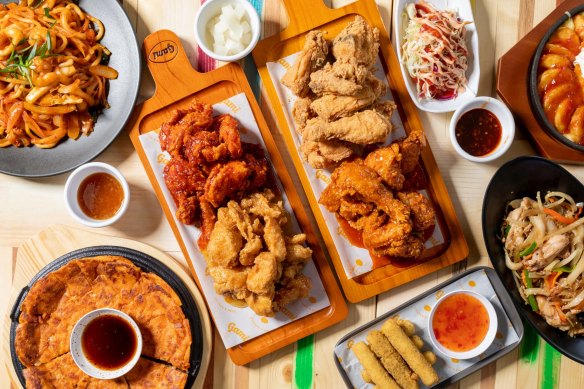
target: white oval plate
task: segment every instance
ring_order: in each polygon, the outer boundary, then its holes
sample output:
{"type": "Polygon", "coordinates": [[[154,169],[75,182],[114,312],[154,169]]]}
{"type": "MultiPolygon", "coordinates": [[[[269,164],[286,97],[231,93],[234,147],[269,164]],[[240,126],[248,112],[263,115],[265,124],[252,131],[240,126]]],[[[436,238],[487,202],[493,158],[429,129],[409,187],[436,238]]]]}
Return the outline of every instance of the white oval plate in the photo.
{"type": "Polygon", "coordinates": [[[478,91],[480,75],[479,46],[478,36],[470,2],[469,0],[426,0],[426,2],[431,4],[438,9],[446,9],[455,10],[460,18],[471,23],[466,26],[467,32],[466,39],[467,47],[469,51],[468,66],[466,74],[468,81],[466,89],[463,93],[459,93],[455,99],[445,100],[420,100],[417,95],[417,91],[416,86],[407,71],[402,61],[402,57],[401,48],[407,20],[404,16],[404,12],[405,6],[411,3],[417,3],[419,0],[398,0],[393,15],[393,23],[396,40],[395,46],[400,64],[400,68],[408,91],[413,101],[418,108],[424,111],[431,112],[450,112],[455,110],[461,105],[469,101],[477,95],[478,91]]]}

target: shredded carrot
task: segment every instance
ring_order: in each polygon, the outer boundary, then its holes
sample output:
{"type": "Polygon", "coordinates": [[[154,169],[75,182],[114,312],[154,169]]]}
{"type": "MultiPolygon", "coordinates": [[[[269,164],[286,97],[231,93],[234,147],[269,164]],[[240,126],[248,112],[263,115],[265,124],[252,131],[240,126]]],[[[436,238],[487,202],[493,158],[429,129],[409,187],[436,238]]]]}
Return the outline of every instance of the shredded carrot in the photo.
{"type": "Polygon", "coordinates": [[[545,281],[545,287],[547,290],[551,290],[554,286],[556,282],[558,277],[563,273],[561,272],[555,272],[555,271],[550,274],[551,275],[546,276],[545,281]]]}
{"type": "Polygon", "coordinates": [[[574,222],[579,219],[577,217],[569,218],[564,216],[557,212],[553,210],[548,208],[544,208],[543,211],[547,214],[551,216],[555,219],[564,224],[568,225],[574,222]]]}

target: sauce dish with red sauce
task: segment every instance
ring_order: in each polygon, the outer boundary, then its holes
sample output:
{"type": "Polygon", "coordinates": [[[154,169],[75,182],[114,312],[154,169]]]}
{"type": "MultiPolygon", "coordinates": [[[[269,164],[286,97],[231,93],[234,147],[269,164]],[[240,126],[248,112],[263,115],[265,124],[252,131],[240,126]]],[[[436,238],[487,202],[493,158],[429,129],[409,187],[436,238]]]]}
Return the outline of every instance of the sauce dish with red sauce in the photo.
{"type": "Polygon", "coordinates": [[[504,154],[510,148],[515,132],[515,122],[512,114],[505,104],[491,97],[477,97],[462,105],[454,112],[450,124],[449,132],[452,144],[457,153],[466,159],[476,162],[487,162],[495,160],[504,154]]]}
{"type": "Polygon", "coordinates": [[[459,359],[470,359],[478,356],[487,350],[494,340],[497,329],[497,315],[493,306],[483,295],[474,292],[461,290],[448,293],[441,297],[431,310],[428,321],[429,334],[431,341],[437,350],[449,357],[459,359]]]}

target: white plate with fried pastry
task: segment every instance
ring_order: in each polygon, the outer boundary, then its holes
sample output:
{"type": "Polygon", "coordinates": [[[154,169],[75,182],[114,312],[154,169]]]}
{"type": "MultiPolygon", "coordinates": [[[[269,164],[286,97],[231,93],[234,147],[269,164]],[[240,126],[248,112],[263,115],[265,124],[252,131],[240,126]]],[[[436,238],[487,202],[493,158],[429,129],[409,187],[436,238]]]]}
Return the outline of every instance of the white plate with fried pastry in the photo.
{"type": "Polygon", "coordinates": [[[469,0],[427,0],[425,3],[436,9],[440,15],[447,15],[443,20],[448,20],[452,16],[459,20],[452,20],[452,42],[452,52],[457,54],[457,69],[446,67],[439,63],[435,64],[433,68],[426,66],[430,72],[423,73],[424,65],[415,54],[416,48],[425,50],[424,33],[428,39],[433,40],[429,31],[432,27],[413,21],[409,31],[407,31],[411,20],[408,14],[408,8],[425,2],[418,0],[398,0],[395,5],[393,17],[393,23],[396,40],[395,48],[399,59],[401,71],[408,91],[414,103],[419,109],[429,112],[451,112],[477,95],[480,77],[479,46],[477,30],[474,22],[473,11],[469,0]],[[420,88],[412,77],[408,68],[422,79],[427,81],[419,83],[420,88]],[[404,52],[404,44],[407,40],[414,43],[407,45],[409,55],[404,52]],[[436,70],[444,68],[443,76],[436,77],[436,70]],[[465,32],[460,33],[456,28],[464,28],[465,32]],[[457,40],[466,46],[459,46],[457,40]],[[460,54],[466,50],[466,56],[460,54]],[[436,85],[443,85],[436,90],[436,85]],[[453,13],[447,14],[448,10],[453,13]],[[464,22],[464,26],[459,25],[464,22]]]}
{"type": "Polygon", "coordinates": [[[371,388],[375,385],[406,388],[421,388],[450,385],[511,351],[518,346],[523,336],[523,325],[508,293],[492,268],[478,267],[468,271],[431,289],[343,337],[335,346],[334,356],[337,367],[347,386],[360,389],[371,388]],[[466,360],[459,360],[447,357],[434,348],[428,333],[427,322],[432,308],[440,297],[454,290],[469,290],[480,294],[489,300],[493,305],[497,314],[499,328],[494,341],[484,353],[477,357],[466,360]]]}

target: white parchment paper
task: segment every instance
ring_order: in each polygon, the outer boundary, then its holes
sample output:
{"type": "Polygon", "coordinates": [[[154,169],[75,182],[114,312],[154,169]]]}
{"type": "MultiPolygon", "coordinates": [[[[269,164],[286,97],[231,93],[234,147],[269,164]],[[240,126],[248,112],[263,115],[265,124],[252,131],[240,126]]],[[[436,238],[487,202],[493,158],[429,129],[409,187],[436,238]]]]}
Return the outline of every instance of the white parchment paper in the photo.
{"type": "MultiPolygon", "coordinates": [[[[344,237],[338,233],[340,227],[334,214],[329,212],[325,207],[320,206],[323,216],[337,250],[347,277],[352,278],[372,270],[373,264],[368,250],[354,246],[344,237]]],[[[280,80],[288,69],[295,61],[299,53],[295,53],[275,62],[267,62],[267,68],[284,111],[296,148],[296,152],[300,153],[301,138],[295,129],[295,125],[292,115],[292,109],[297,98],[288,88],[281,84],[280,80]]],[[[318,199],[330,180],[331,171],[322,169],[315,169],[306,162],[303,162],[302,166],[308,178],[313,195],[318,199]]],[[[394,129],[384,144],[389,144],[393,141],[405,136],[405,130],[397,109],[393,114],[391,119],[394,129]]],[[[425,243],[426,248],[434,247],[444,243],[444,236],[438,222],[432,236],[425,243]]],[[[375,73],[376,77],[388,84],[381,62],[378,57],[375,73]]],[[[382,100],[394,100],[389,89],[382,100]]],[[[428,197],[428,192],[421,191],[424,195],[428,197]]]]}
{"type": "MultiPolygon", "coordinates": [[[[511,322],[502,307],[501,303],[492,286],[485,271],[481,269],[467,275],[443,288],[435,293],[431,294],[398,312],[396,316],[413,322],[416,328],[416,334],[422,338],[425,344],[423,350],[431,350],[437,355],[437,362],[433,367],[437,372],[441,382],[453,376],[481,360],[520,340],[511,322]],[[438,350],[433,348],[427,329],[427,324],[430,311],[438,299],[445,294],[457,290],[467,290],[476,292],[486,297],[494,306],[498,319],[498,326],[497,333],[492,345],[482,354],[477,357],[466,360],[452,359],[442,354],[438,350]]],[[[380,330],[383,325],[384,320],[362,331],[355,336],[338,345],[335,349],[335,355],[350,379],[353,387],[358,389],[373,388],[372,384],[366,383],[361,376],[362,367],[349,346],[360,341],[365,341],[368,333],[373,330],[380,330]]],[[[421,388],[427,387],[419,382],[421,388]]]]}
{"type": "MultiPolygon", "coordinates": [[[[217,328],[226,348],[230,348],[285,325],[297,319],[304,317],[331,305],[313,261],[309,260],[302,273],[312,280],[312,288],[308,297],[294,302],[273,317],[266,317],[258,316],[248,307],[243,308],[237,307],[226,302],[222,295],[216,294],[213,287],[213,280],[206,272],[206,262],[196,243],[200,235],[200,230],[195,227],[182,224],[175,218],[176,208],[173,199],[164,182],[163,175],[163,167],[170,159],[169,154],[161,150],[158,138],[158,131],[151,131],[139,136],[146,155],[166,201],[172,213],[182,238],[201,284],[204,294],[217,328]]],[[[238,122],[242,141],[259,144],[266,150],[262,137],[245,94],[241,93],[212,106],[215,114],[231,114],[238,122]]],[[[290,215],[294,233],[301,233],[300,228],[280,182],[276,180],[282,194],[284,206],[290,215]]],[[[266,151],[266,156],[269,161],[269,156],[266,151]]]]}

